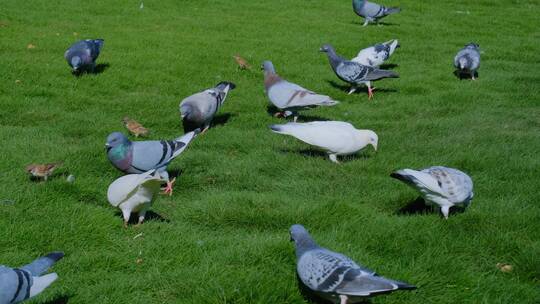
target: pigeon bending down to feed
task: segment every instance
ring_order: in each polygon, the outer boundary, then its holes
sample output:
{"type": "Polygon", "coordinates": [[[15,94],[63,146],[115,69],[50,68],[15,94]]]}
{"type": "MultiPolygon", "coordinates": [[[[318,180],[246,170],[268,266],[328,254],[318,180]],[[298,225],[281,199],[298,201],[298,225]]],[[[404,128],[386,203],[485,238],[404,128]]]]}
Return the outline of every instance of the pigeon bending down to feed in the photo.
{"type": "Polygon", "coordinates": [[[251,65],[247,62],[247,60],[243,58],[238,55],[234,55],[233,57],[238,65],[240,69],[251,69],[251,65]]]}
{"type": "Polygon", "coordinates": [[[62,165],[62,162],[55,162],[57,163],[37,164],[31,164],[29,165],[24,169],[34,177],[39,178],[43,178],[44,181],[47,181],[48,177],[52,174],[55,169],[62,165]]]}
{"type": "Polygon", "coordinates": [[[6,266],[0,265],[0,304],[18,303],[33,297],[40,293],[55,281],[58,277],[57,273],[53,273],[42,275],[59,260],[65,255],[61,252],[52,252],[45,256],[39,258],[27,265],[17,268],[11,268],[6,266]]]}
{"type": "Polygon", "coordinates": [[[399,76],[396,72],[385,70],[363,65],[353,61],[349,61],[337,55],[335,51],[331,45],[326,44],[321,47],[320,51],[326,53],[328,57],[331,66],[336,75],[342,80],[352,85],[349,95],[357,89],[357,85],[364,84],[368,87],[368,97],[370,100],[373,96],[373,89],[371,86],[371,81],[373,81],[385,78],[398,78],[399,76]]]}
{"type": "Polygon", "coordinates": [[[380,276],[373,271],[358,264],[348,257],[321,247],[317,245],[308,232],[302,225],[297,224],[290,227],[290,232],[291,240],[295,244],[297,263],[297,273],[300,280],[304,285],[313,291],[319,296],[334,303],[339,303],[343,304],[352,303],[358,303],[364,301],[366,297],[394,291],[399,289],[406,290],[416,289],[416,287],[410,284],[389,279],[380,276]]]}
{"type": "Polygon", "coordinates": [[[476,80],[475,75],[476,71],[480,65],[480,56],[479,45],[475,43],[469,43],[462,49],[458,52],[454,59],[454,65],[461,73],[466,74],[470,74],[472,79],[472,80],[476,80]]]}
{"type": "Polygon", "coordinates": [[[124,221],[124,227],[127,227],[130,216],[132,212],[138,212],[138,222],[137,226],[141,224],[144,220],[146,213],[151,206],[151,203],[155,194],[159,191],[162,180],[158,172],[154,168],[144,173],[138,174],[128,174],[117,179],[112,183],[110,185],[107,192],[107,197],[110,204],[122,210],[124,221]]]}
{"type": "Polygon", "coordinates": [[[295,123],[299,115],[297,111],[311,108],[319,106],[333,106],[339,103],[337,101],[333,100],[328,96],[317,94],[298,85],[287,81],[283,79],[276,73],[272,62],[268,61],[264,61],[262,67],[264,71],[264,82],[266,93],[271,103],[283,112],[277,112],[275,116],[282,116],[287,117],[294,114],[294,121],[295,123]]]}
{"type": "Polygon", "coordinates": [[[180,111],[184,126],[187,132],[193,130],[191,129],[202,128],[202,134],[210,127],[210,124],[214,116],[225,101],[229,91],[235,88],[235,84],[228,82],[220,82],[213,88],[208,89],[185,98],[180,104],[180,111]]]}
{"type": "Polygon", "coordinates": [[[82,40],[75,43],[69,47],[64,56],[68,63],[72,68],[74,72],[79,72],[85,70],[93,72],[95,67],[95,62],[99,55],[104,43],[104,39],[85,39],[87,40],[82,40]]]}
{"type": "Polygon", "coordinates": [[[290,135],[306,143],[316,147],[328,153],[329,158],[332,162],[339,163],[337,159],[337,155],[348,155],[353,154],[371,144],[377,151],[378,138],[377,134],[370,130],[359,130],[349,123],[338,121],[315,121],[306,123],[289,123],[281,125],[272,125],[270,128],[276,133],[290,135]]]}
{"type": "Polygon", "coordinates": [[[463,172],[456,169],[439,166],[435,166],[421,170],[405,169],[396,171],[391,174],[392,177],[404,182],[408,185],[420,192],[422,196],[428,204],[435,204],[439,206],[444,217],[448,220],[449,210],[451,206],[460,205],[467,207],[470,203],[473,197],[473,184],[471,178],[463,172]]]}
{"type": "Polygon", "coordinates": [[[378,67],[384,63],[393,53],[398,46],[399,48],[398,40],[394,39],[389,41],[377,44],[361,50],[356,57],[350,60],[356,62],[362,65],[373,67],[378,67]]]}
{"type": "Polygon", "coordinates": [[[146,141],[131,141],[123,134],[119,132],[114,132],[109,135],[105,145],[108,158],[111,163],[119,170],[126,173],[143,173],[152,169],[156,169],[160,176],[167,182],[167,186],[164,190],[167,194],[172,195],[172,187],[176,179],[169,180],[169,176],[166,169],[170,162],[183,152],[199,131],[195,130],[184,135],[174,140],[146,141]]]}
{"type": "Polygon", "coordinates": [[[148,135],[148,129],[146,129],[143,125],[136,121],[128,117],[124,117],[123,120],[122,120],[125,126],[129,131],[132,134],[136,137],[143,136],[143,137],[148,135]]]}
{"type": "Polygon", "coordinates": [[[353,9],[356,14],[361,17],[365,19],[363,26],[366,26],[370,22],[376,22],[380,19],[391,14],[397,13],[402,10],[398,7],[392,7],[388,8],[384,6],[364,0],[353,0],[353,9]]]}

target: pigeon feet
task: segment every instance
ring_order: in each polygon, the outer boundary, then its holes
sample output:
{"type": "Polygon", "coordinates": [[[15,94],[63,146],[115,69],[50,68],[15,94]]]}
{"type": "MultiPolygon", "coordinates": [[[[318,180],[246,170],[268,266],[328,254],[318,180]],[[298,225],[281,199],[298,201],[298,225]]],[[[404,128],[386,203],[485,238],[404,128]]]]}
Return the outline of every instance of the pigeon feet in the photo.
{"type": "Polygon", "coordinates": [[[344,295],[340,295],[340,304],[347,304],[348,298],[348,297],[344,295]]]}
{"type": "Polygon", "coordinates": [[[176,178],[173,178],[173,179],[167,182],[167,186],[165,187],[163,195],[164,194],[169,194],[167,195],[172,196],[173,190],[173,186],[175,182],[176,178]]]}
{"type": "Polygon", "coordinates": [[[127,229],[128,227],[128,221],[124,221],[123,223],[123,227],[127,229]]]}
{"type": "Polygon", "coordinates": [[[329,159],[333,162],[339,164],[339,161],[337,159],[337,155],[335,154],[329,154],[329,159]]]}
{"type": "Polygon", "coordinates": [[[285,116],[284,112],[276,112],[273,116],[278,118],[282,117],[286,117],[285,116]]]}
{"type": "Polygon", "coordinates": [[[374,94],[373,95],[373,90],[376,89],[369,86],[368,87],[368,99],[370,100],[372,99],[374,94]]]}

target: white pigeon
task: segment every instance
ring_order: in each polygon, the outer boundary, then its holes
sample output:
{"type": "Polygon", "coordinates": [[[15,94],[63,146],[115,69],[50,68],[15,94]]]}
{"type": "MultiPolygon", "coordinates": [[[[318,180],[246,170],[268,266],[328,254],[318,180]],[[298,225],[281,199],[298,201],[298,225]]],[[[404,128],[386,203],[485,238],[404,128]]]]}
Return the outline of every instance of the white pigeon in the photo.
{"type": "Polygon", "coordinates": [[[419,191],[428,204],[435,204],[439,206],[444,217],[448,220],[449,210],[452,206],[459,205],[467,207],[470,203],[473,197],[473,184],[471,178],[463,172],[456,169],[439,166],[434,166],[422,170],[404,169],[393,172],[391,176],[406,183],[406,184],[419,191]]]}
{"type": "Polygon", "coordinates": [[[306,123],[289,123],[281,125],[272,125],[270,128],[275,132],[281,134],[290,135],[306,143],[325,151],[329,154],[329,158],[332,162],[339,163],[337,159],[337,155],[348,155],[353,154],[371,144],[377,151],[378,137],[375,132],[368,130],[361,130],[357,129],[350,123],[338,121],[315,121],[306,123]]]}
{"type": "Polygon", "coordinates": [[[138,212],[138,225],[143,223],[146,213],[150,207],[154,196],[160,189],[160,185],[163,181],[155,168],[144,173],[138,174],[131,174],[120,177],[110,184],[107,194],[108,200],[110,204],[121,209],[124,220],[124,227],[127,227],[130,216],[132,212],[138,212]]]}
{"type": "Polygon", "coordinates": [[[389,41],[377,44],[361,50],[351,61],[359,63],[363,65],[374,67],[379,67],[393,54],[395,50],[399,45],[397,38],[389,41]]]}

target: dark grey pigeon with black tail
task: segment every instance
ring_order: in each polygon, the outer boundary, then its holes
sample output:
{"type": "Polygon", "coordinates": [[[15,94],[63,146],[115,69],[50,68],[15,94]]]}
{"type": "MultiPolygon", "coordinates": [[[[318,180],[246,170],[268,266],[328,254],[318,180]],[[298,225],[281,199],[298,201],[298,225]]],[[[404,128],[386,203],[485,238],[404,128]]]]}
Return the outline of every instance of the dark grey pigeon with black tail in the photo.
{"type": "Polygon", "coordinates": [[[104,43],[104,39],[85,39],[77,42],[70,46],[66,52],[65,52],[64,56],[70,66],[71,66],[74,73],[78,73],[84,71],[88,71],[93,72],[95,68],[95,62],[99,55],[104,43]]]}
{"type": "Polygon", "coordinates": [[[297,262],[297,273],[302,283],[320,297],[341,304],[364,302],[367,297],[400,289],[405,290],[417,289],[413,285],[385,278],[378,275],[372,270],[362,267],[346,256],[318,246],[305,228],[301,225],[296,224],[290,227],[290,232],[291,240],[295,243],[297,262]]]}
{"type": "Polygon", "coordinates": [[[54,252],[42,257],[41,257],[29,264],[19,268],[11,268],[6,266],[0,265],[0,304],[17,303],[24,301],[37,295],[54,282],[58,277],[57,273],[53,273],[42,275],[59,260],[65,255],[61,252],[54,252]]]}
{"type": "Polygon", "coordinates": [[[356,14],[361,17],[365,19],[363,26],[365,26],[370,22],[378,22],[378,20],[391,14],[397,13],[402,10],[398,7],[387,7],[374,3],[364,0],[353,0],[353,9],[356,14]]]}
{"type": "Polygon", "coordinates": [[[180,111],[185,131],[188,132],[198,128],[202,128],[202,133],[204,133],[210,126],[212,120],[219,109],[223,104],[228,94],[228,92],[236,87],[234,83],[228,82],[220,82],[213,88],[208,89],[185,98],[180,104],[180,111]]]}
{"type": "Polygon", "coordinates": [[[475,74],[480,65],[480,54],[479,45],[475,43],[469,43],[462,49],[458,52],[454,59],[454,66],[458,69],[461,74],[469,74],[472,80],[476,80],[475,74]]]}
{"type": "Polygon", "coordinates": [[[173,140],[147,141],[131,141],[123,134],[119,132],[113,132],[107,137],[107,141],[105,145],[108,158],[111,163],[118,169],[123,172],[140,174],[153,169],[157,171],[163,180],[167,181],[167,186],[164,190],[167,194],[172,195],[172,189],[175,179],[170,180],[166,169],[170,162],[182,153],[199,132],[201,130],[198,129],[173,140]]]}
{"type": "Polygon", "coordinates": [[[395,71],[384,70],[360,64],[359,63],[347,60],[337,54],[332,46],[328,44],[324,44],[319,51],[327,53],[328,58],[331,66],[336,75],[342,80],[352,85],[351,89],[348,94],[352,94],[356,89],[359,84],[365,84],[368,89],[368,96],[370,100],[373,96],[373,91],[371,85],[371,81],[373,81],[385,78],[398,78],[399,76],[395,71]]]}

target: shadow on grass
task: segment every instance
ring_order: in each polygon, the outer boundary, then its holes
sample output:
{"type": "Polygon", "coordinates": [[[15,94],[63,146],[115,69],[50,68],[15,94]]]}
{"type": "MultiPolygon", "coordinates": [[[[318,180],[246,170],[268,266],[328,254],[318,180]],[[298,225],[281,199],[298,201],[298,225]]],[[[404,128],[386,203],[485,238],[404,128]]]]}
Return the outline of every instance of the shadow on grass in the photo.
{"type": "MultiPolygon", "coordinates": [[[[238,114],[224,113],[223,114],[219,114],[215,116],[212,120],[210,127],[210,129],[216,126],[221,126],[227,124],[227,123],[231,117],[235,117],[238,114]]],[[[187,133],[193,131],[198,128],[201,128],[201,132],[204,126],[200,125],[199,125],[195,123],[184,120],[183,119],[182,124],[184,131],[184,133],[187,133]]]]}
{"type": "Polygon", "coordinates": [[[383,64],[378,68],[383,69],[391,69],[395,68],[399,66],[398,64],[390,63],[385,63],[387,64],[383,64]]]}
{"type": "MultiPolygon", "coordinates": [[[[288,149],[280,149],[280,153],[289,153],[300,154],[304,156],[309,157],[320,158],[328,160],[328,153],[319,150],[313,149],[304,149],[300,150],[288,149]]],[[[338,162],[346,162],[353,161],[359,159],[369,159],[370,157],[368,153],[364,152],[361,152],[350,155],[338,156],[338,162]]]]}
{"type": "MultiPolygon", "coordinates": [[[[309,109],[305,109],[304,111],[298,112],[299,114],[297,121],[301,122],[322,121],[329,121],[330,119],[325,118],[318,116],[308,115],[304,115],[303,112],[305,111],[309,111],[309,109]]],[[[272,105],[268,105],[267,108],[267,113],[273,117],[276,113],[281,112],[279,109],[272,105]]],[[[291,122],[293,119],[293,115],[292,115],[284,119],[286,120],[290,118],[291,122]]]]}
{"type": "MultiPolygon", "coordinates": [[[[414,200],[409,202],[403,207],[396,212],[399,215],[407,215],[426,214],[439,213],[441,217],[444,217],[437,206],[427,204],[422,197],[419,197],[414,200]]],[[[465,212],[466,207],[458,206],[454,206],[450,208],[449,216],[459,214],[465,212]]]]}
{"type": "Polygon", "coordinates": [[[64,304],[68,303],[69,299],[70,296],[66,295],[62,295],[64,296],[60,296],[50,301],[44,302],[44,304],[64,304]]]}
{"type": "MultiPolygon", "coordinates": [[[[399,26],[399,24],[395,23],[385,22],[381,22],[373,23],[375,22],[371,22],[365,27],[372,26],[399,26]]],[[[363,26],[364,22],[365,22],[363,18],[362,17],[358,17],[361,19],[356,20],[351,22],[351,24],[356,24],[362,26],[363,26]]]]}
{"type": "MultiPolygon", "coordinates": [[[[341,90],[347,92],[351,89],[351,85],[339,84],[334,81],[330,80],[326,81],[333,87],[341,90]]],[[[394,93],[399,91],[395,89],[381,88],[380,88],[373,86],[375,93],[379,92],[394,93]]],[[[367,86],[360,85],[353,94],[368,94],[367,86]]]]}
{"type": "MultiPolygon", "coordinates": [[[[456,69],[453,73],[457,78],[461,80],[466,79],[472,79],[472,77],[470,73],[462,71],[458,69],[456,69]]],[[[478,78],[478,74],[479,75],[477,71],[475,71],[474,76],[476,78],[478,78]]]]}
{"type": "MultiPolygon", "coordinates": [[[[170,223],[170,220],[163,217],[157,213],[150,210],[146,212],[145,218],[143,224],[152,221],[162,222],[166,223],[170,223]]],[[[134,225],[138,224],[138,215],[135,211],[135,213],[132,213],[128,222],[129,225],[134,225]]],[[[123,216],[121,211],[119,211],[115,213],[115,215],[123,219],[123,216]]]]}
{"type": "Polygon", "coordinates": [[[108,63],[99,63],[101,64],[97,64],[93,70],[94,71],[82,70],[77,72],[73,72],[72,70],[72,74],[77,77],[80,77],[84,75],[85,74],[95,74],[95,75],[103,73],[106,70],[110,67],[110,64],[108,63]]]}

